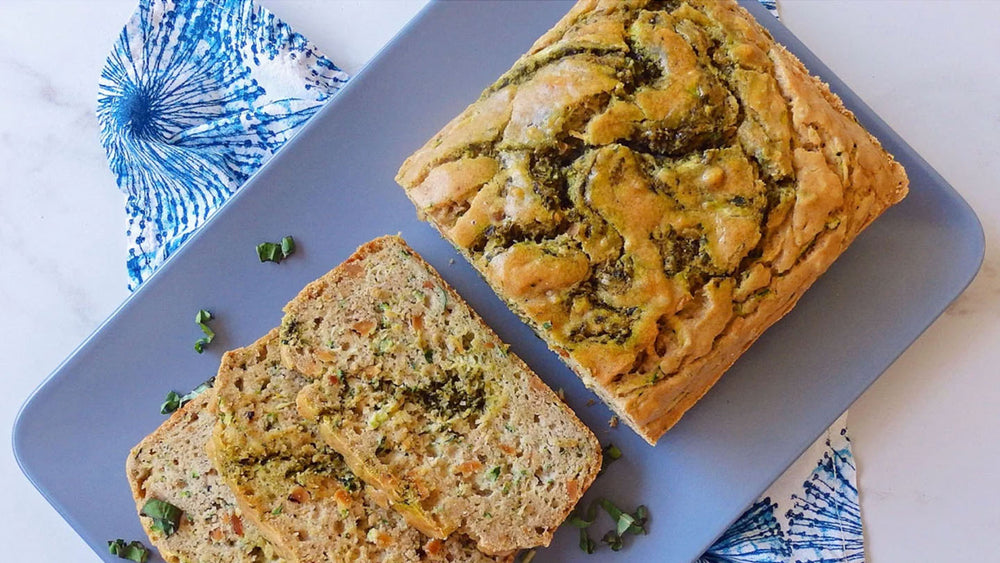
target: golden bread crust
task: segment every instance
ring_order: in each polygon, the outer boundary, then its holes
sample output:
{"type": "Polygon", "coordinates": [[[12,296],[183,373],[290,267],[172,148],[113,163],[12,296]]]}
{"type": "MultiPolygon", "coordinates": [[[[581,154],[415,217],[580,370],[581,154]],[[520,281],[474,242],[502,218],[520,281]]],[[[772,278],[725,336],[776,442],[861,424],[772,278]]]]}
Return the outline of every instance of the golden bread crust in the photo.
{"type": "Polygon", "coordinates": [[[419,212],[470,260],[502,298],[631,426],[652,444],[681,417],[761,333],[792,308],[799,297],[873,219],[908,193],[906,173],[830,91],[738,5],[731,0],[647,1],[583,0],[474,103],[403,163],[397,177],[419,212]]]}

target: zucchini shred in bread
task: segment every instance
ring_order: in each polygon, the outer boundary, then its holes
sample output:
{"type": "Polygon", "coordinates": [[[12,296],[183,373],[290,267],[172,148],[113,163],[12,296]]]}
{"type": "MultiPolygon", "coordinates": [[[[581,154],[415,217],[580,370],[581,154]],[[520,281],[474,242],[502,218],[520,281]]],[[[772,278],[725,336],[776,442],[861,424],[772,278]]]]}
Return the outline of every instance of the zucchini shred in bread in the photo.
{"type": "Polygon", "coordinates": [[[455,532],[467,535],[486,553],[499,554],[550,543],[553,534],[595,478],[603,459],[598,441],[573,413],[524,363],[513,354],[444,280],[398,237],[389,236],[364,244],[351,258],[304,289],[286,306],[280,334],[284,364],[316,380],[298,395],[299,413],[318,422],[321,436],[341,454],[357,475],[384,493],[393,508],[424,533],[441,539],[455,532]]]}
{"type": "Polygon", "coordinates": [[[905,172],[829,90],[732,0],[646,1],[581,0],[494,84],[403,164],[396,178],[423,217],[457,247],[507,302],[621,418],[653,445],[764,331],[792,308],[802,294],[872,220],[907,194],[905,172]]]}
{"type": "Polygon", "coordinates": [[[379,562],[457,561],[466,562],[512,561],[512,557],[490,557],[479,552],[470,540],[456,536],[443,541],[423,536],[397,514],[379,504],[378,493],[355,476],[337,453],[320,441],[315,426],[299,417],[294,400],[308,379],[281,365],[276,328],[251,346],[225,353],[215,385],[218,400],[212,406],[218,417],[208,451],[221,476],[228,483],[244,511],[290,562],[313,563],[366,561],[379,562]]]}
{"type": "Polygon", "coordinates": [[[126,472],[138,512],[150,498],[165,501],[184,511],[177,530],[168,536],[152,528],[152,518],[140,515],[141,525],[163,558],[170,563],[277,563],[281,561],[274,548],[257,529],[241,512],[231,491],[227,488],[211,465],[204,449],[215,424],[215,418],[208,410],[208,404],[214,400],[215,392],[210,388],[174,413],[131,451],[126,464],[126,472]]]}

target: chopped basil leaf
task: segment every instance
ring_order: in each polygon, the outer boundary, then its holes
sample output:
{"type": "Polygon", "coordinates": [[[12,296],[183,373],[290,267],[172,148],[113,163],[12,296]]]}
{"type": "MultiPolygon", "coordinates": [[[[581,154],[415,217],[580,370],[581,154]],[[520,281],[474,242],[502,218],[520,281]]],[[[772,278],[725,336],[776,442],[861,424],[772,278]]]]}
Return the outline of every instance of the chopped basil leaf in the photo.
{"type": "Polygon", "coordinates": [[[648,510],[646,506],[640,505],[636,510],[633,516],[635,522],[629,530],[630,533],[637,534],[641,532],[643,534],[649,534],[645,527],[648,517],[648,510]]]}
{"type": "Polygon", "coordinates": [[[580,549],[589,554],[593,554],[596,549],[596,545],[594,541],[590,538],[585,529],[580,529],[580,539],[579,543],[580,549]]]}
{"type": "Polygon", "coordinates": [[[606,499],[599,499],[600,506],[615,520],[617,534],[621,535],[627,532],[635,535],[647,533],[644,527],[648,516],[648,510],[642,505],[636,509],[635,515],[624,512],[612,503],[606,499]]]}
{"type": "Polygon", "coordinates": [[[500,475],[501,469],[499,466],[495,467],[489,471],[487,475],[491,481],[496,481],[500,475]]]}
{"type": "Polygon", "coordinates": [[[279,515],[282,513],[283,509],[283,505],[277,505],[271,512],[272,515],[279,515]]]}
{"type": "Polygon", "coordinates": [[[205,324],[213,318],[210,312],[204,309],[200,309],[196,315],[195,321],[206,336],[196,341],[194,348],[199,354],[203,352],[205,346],[213,341],[215,334],[207,324],[205,324]]]}
{"type": "Polygon", "coordinates": [[[169,391],[166,396],[164,401],[161,405],[160,409],[160,413],[165,415],[176,411],[181,405],[181,396],[174,391],[169,391]]]}
{"type": "Polygon", "coordinates": [[[279,263],[282,257],[280,245],[272,242],[265,242],[257,245],[256,249],[259,260],[263,263],[268,261],[272,262],[279,263]]]}
{"type": "Polygon", "coordinates": [[[571,515],[568,521],[573,526],[581,529],[589,527],[596,520],[598,501],[592,501],[586,512],[585,511],[586,516],[582,517],[576,514],[571,515]]]}
{"type": "Polygon", "coordinates": [[[181,396],[176,391],[171,391],[166,395],[165,400],[161,405],[160,410],[161,414],[169,414],[175,411],[214,385],[215,376],[200,384],[185,395],[181,396]]]}
{"type": "Polygon", "coordinates": [[[285,259],[295,252],[295,244],[293,238],[290,236],[284,236],[281,241],[281,251],[285,259]]]}
{"type": "Polygon", "coordinates": [[[262,242],[256,246],[257,254],[260,262],[269,262],[279,263],[284,259],[294,253],[295,249],[294,239],[290,236],[282,237],[281,243],[267,242],[262,242]]]}
{"type": "Polygon", "coordinates": [[[432,363],[433,359],[433,350],[431,349],[427,349],[425,350],[424,351],[424,356],[425,360],[428,364],[432,363]]]}
{"type": "Polygon", "coordinates": [[[623,546],[623,542],[621,536],[614,531],[616,530],[611,530],[606,533],[602,538],[601,542],[608,544],[613,551],[620,551],[623,546]]]}
{"type": "Polygon", "coordinates": [[[139,563],[144,563],[148,560],[150,552],[140,541],[133,541],[127,544],[123,539],[116,539],[108,542],[109,553],[117,556],[122,559],[130,560],[139,563]]]}
{"type": "Polygon", "coordinates": [[[213,377],[200,384],[193,389],[187,394],[181,397],[182,405],[188,402],[210,388],[214,385],[215,377],[213,377]]]}
{"type": "Polygon", "coordinates": [[[214,331],[212,331],[210,327],[206,324],[201,323],[199,325],[201,329],[205,335],[208,342],[210,342],[214,339],[215,335],[214,331]]]}
{"type": "Polygon", "coordinates": [[[598,474],[599,475],[603,474],[612,463],[622,457],[622,451],[613,444],[610,444],[603,449],[603,455],[602,466],[598,474]]]}
{"type": "Polygon", "coordinates": [[[156,499],[150,499],[145,504],[141,510],[141,514],[149,517],[153,520],[152,529],[162,532],[165,536],[169,536],[176,532],[183,512],[177,507],[167,502],[156,499]]]}
{"type": "Polygon", "coordinates": [[[625,513],[610,501],[606,499],[602,498],[597,501],[603,509],[617,522],[625,513]]]}
{"type": "Polygon", "coordinates": [[[638,506],[633,514],[623,511],[606,498],[599,498],[591,503],[584,515],[574,514],[567,520],[569,524],[581,530],[581,549],[590,553],[594,551],[587,551],[587,545],[594,549],[594,544],[586,534],[585,529],[592,525],[596,520],[598,507],[603,508],[615,522],[615,528],[607,532],[600,541],[609,545],[613,551],[621,550],[624,544],[622,538],[627,533],[635,535],[648,533],[645,527],[648,517],[648,509],[643,505],[638,506]]]}
{"type": "Polygon", "coordinates": [[[631,527],[635,524],[635,520],[632,515],[627,513],[623,513],[617,521],[616,528],[616,533],[620,535],[631,529],[631,527]]]}
{"type": "Polygon", "coordinates": [[[546,330],[550,330],[552,328],[552,324],[551,321],[546,321],[542,323],[542,328],[546,330]]]}

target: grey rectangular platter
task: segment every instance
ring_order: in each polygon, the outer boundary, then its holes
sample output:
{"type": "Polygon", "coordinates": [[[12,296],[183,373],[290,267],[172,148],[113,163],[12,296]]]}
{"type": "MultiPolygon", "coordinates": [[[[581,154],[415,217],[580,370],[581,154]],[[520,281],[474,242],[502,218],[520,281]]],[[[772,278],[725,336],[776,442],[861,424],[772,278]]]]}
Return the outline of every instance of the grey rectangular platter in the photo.
{"type": "MultiPolygon", "coordinates": [[[[91,546],[107,560],[106,539],[143,537],[124,475],[124,462],[129,449],[164,420],[157,408],[168,389],[186,390],[214,375],[222,351],[250,343],[280,322],[282,306],[304,285],[346,258],[359,244],[382,234],[401,232],[553,388],[564,388],[569,403],[605,444],[612,440],[626,455],[595,485],[587,497],[606,496],[627,507],[646,504],[651,512],[650,535],[632,540],[620,560],[680,562],[693,560],[890,365],[969,283],[981,263],[984,246],[982,229],[974,213],[946,182],[756,1],[745,5],[774,35],[828,83],[858,117],[905,166],[911,179],[911,195],[876,222],[805,296],[795,310],[765,334],[696,407],[653,449],[624,427],[609,429],[610,412],[602,405],[584,406],[593,395],[504,305],[468,265],[429,226],[421,223],[393,177],[402,160],[473,100],[572,5],[569,1],[547,2],[441,2],[426,8],[178,253],[95,332],[38,389],[20,411],[14,430],[15,455],[29,479],[91,546]],[[277,266],[257,262],[255,244],[292,233],[300,245],[295,257],[277,266]],[[191,318],[200,307],[212,310],[218,337],[201,356],[191,346],[200,335],[191,318]]],[[[593,561],[578,549],[576,529],[562,529],[538,562],[593,561]]]]}

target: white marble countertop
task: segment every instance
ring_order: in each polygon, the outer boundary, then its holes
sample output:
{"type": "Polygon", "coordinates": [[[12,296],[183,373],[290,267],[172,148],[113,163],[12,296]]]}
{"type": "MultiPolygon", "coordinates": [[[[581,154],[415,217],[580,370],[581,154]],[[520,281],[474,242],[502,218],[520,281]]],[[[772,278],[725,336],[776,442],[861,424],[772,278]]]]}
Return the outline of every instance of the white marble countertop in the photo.
{"type": "MultiPolygon", "coordinates": [[[[1000,3],[992,0],[939,2],[781,0],[784,22],[969,201],[984,225],[988,244],[984,267],[969,289],[852,407],[849,422],[857,456],[868,559],[875,562],[999,561],[994,540],[1000,535],[1000,494],[995,476],[1000,465],[1000,377],[1000,189],[1000,3]]],[[[127,296],[123,202],[99,144],[95,114],[97,78],[112,44],[135,6],[135,0],[46,1],[4,0],[0,5],[0,293],[8,304],[0,323],[0,357],[7,358],[0,401],[0,479],[5,489],[0,510],[0,543],[4,561],[63,562],[100,560],[32,487],[16,466],[9,443],[14,416],[27,395],[127,296]]],[[[323,49],[348,72],[356,72],[424,4],[423,0],[378,1],[260,0],[323,49]]]]}

